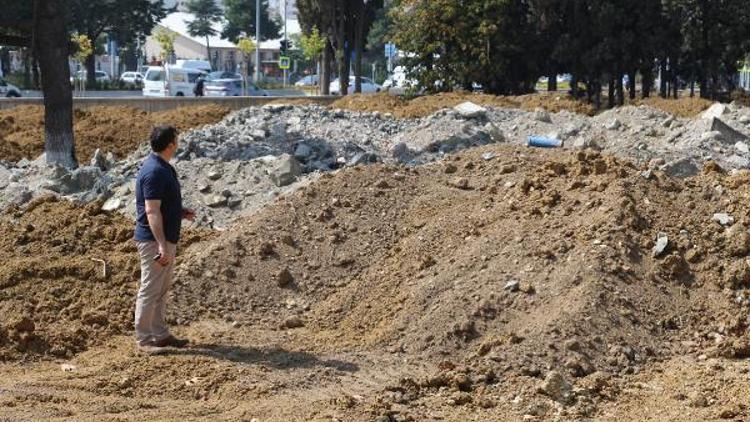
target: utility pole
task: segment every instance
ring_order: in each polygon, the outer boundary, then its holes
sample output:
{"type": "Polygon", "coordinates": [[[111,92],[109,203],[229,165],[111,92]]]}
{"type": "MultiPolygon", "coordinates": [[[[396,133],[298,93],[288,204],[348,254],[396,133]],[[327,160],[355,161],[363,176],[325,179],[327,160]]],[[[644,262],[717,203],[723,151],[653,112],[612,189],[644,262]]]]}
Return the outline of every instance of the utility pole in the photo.
{"type": "Polygon", "coordinates": [[[261,58],[260,49],[261,44],[260,37],[261,30],[260,15],[260,0],[256,0],[256,59],[255,76],[255,80],[256,86],[260,81],[260,56],[261,58]]]}
{"type": "MultiPolygon", "coordinates": [[[[288,49],[287,30],[287,0],[284,0],[284,39],[288,49]]],[[[283,88],[286,89],[287,81],[287,69],[283,69],[283,88]]],[[[286,55],[289,52],[285,52],[286,55]]]]}

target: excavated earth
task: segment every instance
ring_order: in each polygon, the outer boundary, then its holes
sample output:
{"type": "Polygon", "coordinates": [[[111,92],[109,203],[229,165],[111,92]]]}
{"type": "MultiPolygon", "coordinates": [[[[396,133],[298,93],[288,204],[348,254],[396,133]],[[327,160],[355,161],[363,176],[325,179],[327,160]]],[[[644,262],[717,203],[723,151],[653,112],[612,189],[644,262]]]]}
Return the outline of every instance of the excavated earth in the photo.
{"type": "MultiPolygon", "coordinates": [[[[117,158],[124,158],[147,140],[151,130],[155,124],[169,123],[182,131],[208,124],[216,123],[229,113],[229,109],[213,105],[189,107],[153,113],[127,107],[95,107],[85,110],[75,109],[74,114],[74,127],[77,157],[81,163],[88,163],[97,149],[111,153],[117,158]]],[[[0,111],[0,160],[14,162],[22,159],[33,160],[44,152],[44,109],[40,106],[20,106],[15,108],[0,111]]]]}
{"type": "Polygon", "coordinates": [[[600,420],[743,420],[750,417],[747,376],[750,369],[749,294],[750,214],[746,206],[750,190],[750,171],[726,171],[710,161],[697,176],[682,179],[592,150],[541,150],[511,145],[492,145],[463,151],[426,166],[357,165],[326,174],[282,196],[218,234],[191,233],[181,254],[168,314],[177,334],[192,339],[191,347],[154,356],[138,355],[132,345],[130,321],[138,268],[126,218],[91,205],[82,207],[46,198],[6,212],[0,220],[4,258],[0,267],[0,351],[5,363],[0,366],[0,413],[6,420],[244,420],[249,421],[600,420]],[[108,262],[107,274],[93,258],[108,262]]]}

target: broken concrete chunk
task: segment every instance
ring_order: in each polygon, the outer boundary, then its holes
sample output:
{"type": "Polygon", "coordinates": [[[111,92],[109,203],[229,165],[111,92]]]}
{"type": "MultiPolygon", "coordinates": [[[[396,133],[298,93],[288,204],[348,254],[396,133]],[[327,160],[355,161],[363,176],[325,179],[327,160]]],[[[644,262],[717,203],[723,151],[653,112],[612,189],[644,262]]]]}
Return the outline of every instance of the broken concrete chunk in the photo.
{"type": "Polygon", "coordinates": [[[572,386],[558,371],[550,371],[543,382],[540,387],[541,392],[542,392],[554,400],[560,402],[567,402],[570,398],[572,386]]]}
{"type": "Polygon", "coordinates": [[[616,118],[606,124],[605,127],[608,130],[618,130],[622,125],[620,121],[616,118]]]}
{"type": "Polygon", "coordinates": [[[481,117],[486,115],[487,109],[471,102],[464,102],[454,107],[454,111],[455,111],[462,117],[468,119],[476,118],[481,117]]]}
{"type": "Polygon", "coordinates": [[[705,111],[702,113],[701,117],[704,119],[709,120],[720,117],[727,112],[727,107],[723,104],[719,103],[715,103],[705,111]]]}
{"type": "Polygon", "coordinates": [[[552,123],[552,120],[550,114],[545,110],[541,108],[537,108],[534,112],[533,116],[534,120],[547,123],[552,123]]]}
{"type": "Polygon", "coordinates": [[[745,141],[749,138],[740,132],[734,129],[730,126],[718,118],[714,118],[712,121],[711,130],[714,132],[720,132],[722,141],[733,143],[745,141]]]}
{"type": "Polygon", "coordinates": [[[669,242],[667,234],[663,232],[659,232],[657,236],[657,240],[655,245],[652,250],[652,256],[657,257],[661,256],[666,250],[668,246],[669,242]]]}
{"type": "Polygon", "coordinates": [[[271,179],[276,186],[283,187],[292,184],[303,171],[302,167],[295,158],[287,154],[284,154],[280,156],[278,165],[275,168],[270,175],[271,179]]]}
{"type": "Polygon", "coordinates": [[[734,222],[734,217],[733,217],[727,213],[715,213],[712,218],[712,221],[714,221],[725,227],[732,225],[734,222]]]}
{"type": "Polygon", "coordinates": [[[111,198],[104,203],[102,207],[102,210],[107,212],[114,211],[120,209],[123,205],[123,201],[119,198],[113,197],[115,198],[111,198]]]}

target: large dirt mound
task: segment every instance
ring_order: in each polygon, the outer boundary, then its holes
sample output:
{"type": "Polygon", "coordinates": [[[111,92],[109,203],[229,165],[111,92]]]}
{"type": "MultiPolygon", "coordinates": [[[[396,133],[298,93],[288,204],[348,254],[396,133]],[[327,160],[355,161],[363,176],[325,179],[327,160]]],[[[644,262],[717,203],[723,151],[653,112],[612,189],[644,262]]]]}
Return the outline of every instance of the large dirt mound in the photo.
{"type": "MultiPolygon", "coordinates": [[[[590,105],[582,101],[577,101],[565,93],[550,93],[542,92],[540,93],[518,96],[495,96],[482,94],[462,93],[442,93],[434,95],[421,96],[410,99],[387,94],[371,95],[352,95],[343,97],[332,104],[332,107],[360,111],[390,113],[399,118],[415,118],[428,116],[441,109],[453,107],[465,101],[469,101],[486,106],[522,109],[532,111],[539,108],[556,113],[564,110],[584,115],[592,116],[596,114],[596,110],[590,105]]],[[[711,106],[712,102],[708,100],[698,98],[682,97],[678,99],[663,99],[659,97],[629,101],[629,105],[648,105],[679,117],[686,118],[693,117],[711,106]]]]}
{"type": "MultiPolygon", "coordinates": [[[[206,105],[151,113],[129,107],[96,107],[85,110],[74,110],[74,128],[76,139],[76,152],[80,163],[88,163],[96,149],[100,148],[103,152],[111,152],[118,158],[122,158],[133,152],[141,144],[146,141],[151,130],[155,124],[165,123],[172,124],[182,131],[218,122],[229,113],[229,109],[213,105],[206,105]]],[[[23,106],[0,111],[0,159],[14,162],[23,158],[34,159],[44,152],[44,117],[43,106],[23,106]]]]}
{"type": "Polygon", "coordinates": [[[351,95],[343,97],[332,104],[331,107],[358,111],[389,113],[400,118],[416,118],[429,116],[439,110],[446,108],[451,108],[463,102],[470,101],[480,105],[509,108],[518,108],[526,110],[533,110],[537,108],[543,108],[550,112],[557,112],[565,110],[591,116],[596,113],[592,107],[563,94],[533,94],[521,96],[497,96],[482,94],[452,92],[454,93],[441,93],[433,95],[420,96],[409,99],[392,95],[386,93],[375,95],[351,95]]]}
{"type": "MultiPolygon", "coordinates": [[[[135,244],[132,239],[133,223],[121,215],[104,213],[99,202],[83,207],[49,197],[43,197],[31,202],[25,209],[11,209],[0,217],[0,249],[4,252],[0,267],[0,361],[26,354],[31,355],[47,354],[69,357],[91,345],[100,344],[113,334],[127,333],[132,326],[134,295],[140,272],[135,244]]],[[[185,244],[189,245],[205,234],[189,232],[185,244]]]]}
{"type": "Polygon", "coordinates": [[[417,396],[434,394],[464,377],[458,389],[470,393],[464,403],[479,403],[498,373],[510,385],[557,371],[585,389],[577,399],[582,413],[590,412],[587,403],[602,390],[601,377],[638,372],[651,360],[688,352],[735,356],[745,353],[745,312],[732,307],[744,300],[750,277],[744,258],[750,251],[750,215],[739,200],[750,192],[747,173],[727,177],[715,166],[699,177],[682,182],[594,152],[540,151],[508,146],[492,146],[460,154],[440,164],[416,168],[380,166],[351,168],[321,179],[242,222],[211,245],[191,253],[179,270],[181,282],[175,292],[174,317],[187,321],[211,317],[269,328],[302,328],[309,350],[387,350],[442,364],[436,378],[407,381],[391,387],[417,396]],[[668,244],[656,243],[666,235],[668,244]]]}

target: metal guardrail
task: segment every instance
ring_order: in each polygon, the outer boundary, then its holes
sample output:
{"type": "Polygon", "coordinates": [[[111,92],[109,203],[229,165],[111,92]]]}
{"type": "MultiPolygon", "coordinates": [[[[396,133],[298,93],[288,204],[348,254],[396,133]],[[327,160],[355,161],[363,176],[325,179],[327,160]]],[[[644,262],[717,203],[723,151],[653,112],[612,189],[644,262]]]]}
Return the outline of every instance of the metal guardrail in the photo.
{"type": "MultiPolygon", "coordinates": [[[[313,102],[322,105],[328,105],[340,97],[336,96],[286,96],[284,97],[231,97],[227,98],[215,97],[168,97],[164,98],[154,97],[128,97],[106,98],[73,98],[73,107],[79,109],[103,106],[121,106],[139,109],[150,112],[168,110],[184,107],[214,104],[234,110],[254,106],[264,105],[272,102],[276,103],[291,102],[302,100],[313,102]]],[[[0,98],[0,110],[8,109],[24,105],[43,105],[43,98],[0,98]]]]}

